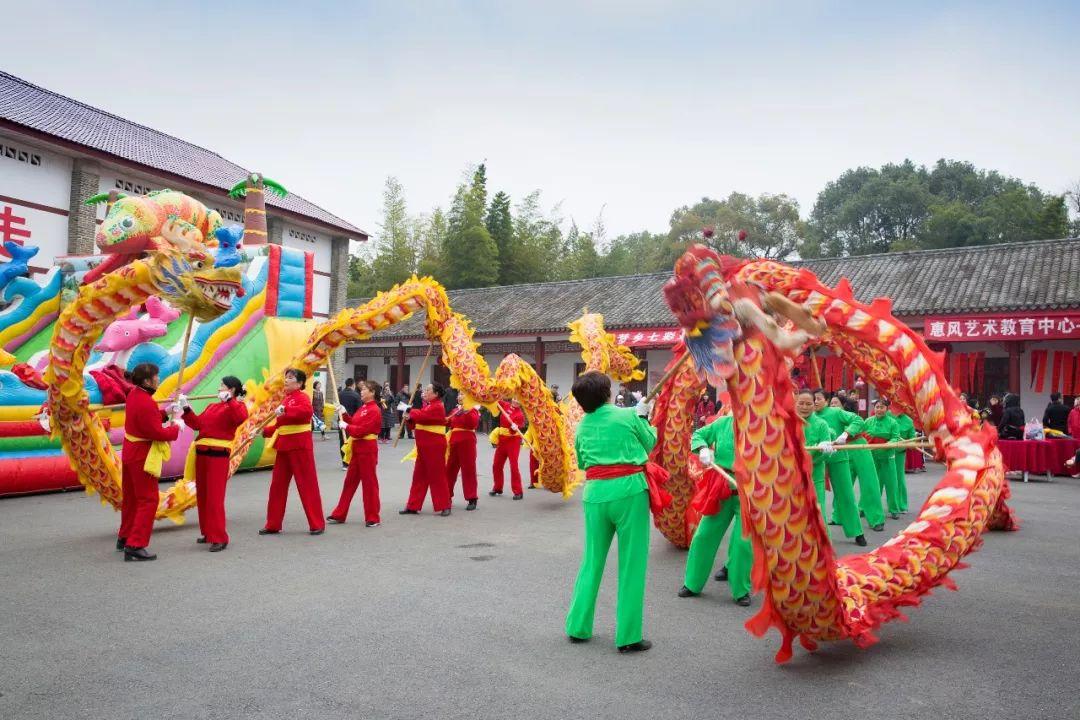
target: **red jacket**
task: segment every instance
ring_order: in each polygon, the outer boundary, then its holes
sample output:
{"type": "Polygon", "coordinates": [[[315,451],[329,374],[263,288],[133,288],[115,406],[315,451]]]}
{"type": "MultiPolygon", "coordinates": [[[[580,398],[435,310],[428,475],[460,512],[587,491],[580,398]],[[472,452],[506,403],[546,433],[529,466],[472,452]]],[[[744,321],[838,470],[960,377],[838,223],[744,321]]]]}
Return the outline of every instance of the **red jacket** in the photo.
{"type": "Polygon", "coordinates": [[[373,401],[365,404],[354,413],[345,416],[346,432],[350,437],[358,439],[368,435],[377,435],[382,429],[382,411],[378,404],[373,401]]]}
{"type": "Polygon", "coordinates": [[[1075,439],[1080,439],[1080,407],[1074,407],[1070,412],[1067,421],[1067,431],[1070,436],[1075,439]]]}
{"type": "Polygon", "coordinates": [[[227,401],[210,404],[200,413],[196,415],[191,408],[185,408],[183,419],[188,426],[199,432],[198,438],[210,438],[230,441],[234,439],[236,429],[248,418],[248,412],[244,403],[236,398],[231,398],[227,401]]]}
{"type": "Polygon", "coordinates": [[[476,407],[469,410],[455,410],[447,420],[447,424],[451,429],[448,439],[451,444],[469,443],[476,444],[476,431],[479,425],[480,416],[476,407]],[[453,432],[460,428],[463,432],[453,432]]]}
{"type": "Polygon", "coordinates": [[[431,425],[446,426],[446,420],[445,409],[440,399],[433,402],[429,403],[418,409],[415,408],[410,411],[408,421],[408,426],[413,429],[417,424],[424,425],[431,425]]]}
{"type": "Polygon", "coordinates": [[[499,405],[501,410],[500,415],[500,426],[511,431],[512,429],[511,420],[520,432],[525,422],[525,417],[521,408],[514,406],[507,402],[500,402],[499,405]]]}
{"type": "MultiPolygon", "coordinates": [[[[313,415],[313,408],[310,398],[301,390],[296,390],[286,395],[283,401],[285,412],[263,430],[264,437],[270,437],[278,427],[285,425],[298,425],[305,424],[310,426],[313,415]]],[[[313,451],[311,431],[286,435],[279,435],[275,443],[275,450],[279,452],[295,450],[302,450],[313,451]]]]}
{"type": "MultiPolygon", "coordinates": [[[[176,425],[162,426],[168,418],[167,413],[162,412],[150,392],[140,387],[135,387],[128,393],[125,412],[125,434],[149,441],[176,441],[180,428],[176,425]]],[[[122,459],[124,463],[134,463],[141,469],[150,450],[151,442],[132,442],[125,439],[122,450],[122,459]]]]}

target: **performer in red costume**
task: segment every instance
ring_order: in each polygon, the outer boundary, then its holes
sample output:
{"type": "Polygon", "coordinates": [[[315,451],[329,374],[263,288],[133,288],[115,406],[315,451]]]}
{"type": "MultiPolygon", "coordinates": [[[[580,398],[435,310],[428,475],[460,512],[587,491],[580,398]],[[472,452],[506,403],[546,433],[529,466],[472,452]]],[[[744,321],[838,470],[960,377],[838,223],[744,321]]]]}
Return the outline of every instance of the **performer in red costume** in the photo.
{"type": "Polygon", "coordinates": [[[447,516],[451,515],[449,492],[446,480],[446,438],[445,434],[446,420],[445,408],[442,403],[444,389],[439,383],[432,383],[423,388],[421,399],[423,403],[422,408],[411,408],[405,412],[408,427],[414,430],[417,454],[409,497],[405,509],[398,513],[403,515],[418,514],[429,488],[434,509],[438,515],[447,516]]]}
{"type": "Polygon", "coordinates": [[[366,527],[378,527],[380,523],[380,502],[379,485],[376,470],[378,459],[378,437],[382,427],[381,387],[373,381],[362,381],[359,386],[362,406],[350,416],[342,404],[337,407],[341,422],[348,438],[344,451],[348,466],[339,502],[327,519],[331,524],[340,524],[346,521],[351,502],[358,487],[362,486],[362,498],[366,527]]]}
{"type": "Polygon", "coordinates": [[[530,447],[529,456],[529,489],[538,489],[542,487],[539,481],[538,473],[539,469],[539,460],[530,447]]]}
{"type": "Polygon", "coordinates": [[[524,498],[519,462],[519,456],[523,438],[521,428],[525,421],[524,413],[516,401],[500,401],[500,426],[497,432],[497,442],[493,465],[493,489],[489,492],[490,496],[502,495],[504,483],[504,467],[508,459],[510,464],[511,487],[514,501],[524,498]]]}
{"type": "Polygon", "coordinates": [[[220,552],[228,546],[229,538],[226,529],[225,499],[229,470],[231,449],[236,430],[248,418],[248,411],[242,399],[246,393],[240,380],[232,375],[222,379],[218,394],[220,402],[210,404],[197,416],[189,406],[183,407],[183,421],[199,433],[188,454],[196,485],[197,505],[201,536],[196,542],[210,544],[209,552],[220,552]]]}
{"type": "Polygon", "coordinates": [[[308,521],[310,535],[321,535],[325,528],[320,491],[314,460],[311,432],[312,404],[310,399],[303,391],[307,374],[298,369],[289,368],[284,371],[284,386],[286,394],[282,404],[276,410],[277,420],[263,430],[264,436],[271,438],[270,443],[277,453],[273,469],[268,501],[266,526],[258,531],[260,535],[277,534],[281,530],[291,481],[295,477],[297,489],[308,521]]]}
{"type": "Polygon", "coordinates": [[[449,495],[452,501],[459,468],[461,473],[463,495],[467,502],[466,511],[476,510],[478,495],[477,472],[476,466],[477,448],[476,431],[479,425],[480,416],[476,408],[465,410],[463,406],[463,398],[459,393],[457,406],[447,420],[449,431],[446,467],[446,479],[449,495]]]}
{"type": "Polygon", "coordinates": [[[132,370],[131,379],[134,387],[127,395],[125,414],[125,436],[122,449],[122,494],[121,521],[116,548],[124,550],[124,561],[153,561],[157,556],[147,551],[159,500],[158,486],[163,462],[168,459],[170,450],[169,443],[176,440],[183,422],[177,419],[170,421],[168,415],[160,410],[153,396],[158,386],[159,367],[150,363],[141,363],[132,370]]]}

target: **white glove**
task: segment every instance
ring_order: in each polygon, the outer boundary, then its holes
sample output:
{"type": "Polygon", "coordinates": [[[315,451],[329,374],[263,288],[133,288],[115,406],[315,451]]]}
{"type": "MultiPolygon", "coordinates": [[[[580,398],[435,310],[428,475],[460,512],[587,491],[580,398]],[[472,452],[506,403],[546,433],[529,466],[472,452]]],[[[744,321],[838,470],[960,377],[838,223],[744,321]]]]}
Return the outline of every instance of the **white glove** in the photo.
{"type": "Polygon", "coordinates": [[[339,404],[335,406],[335,408],[337,413],[341,416],[347,415],[347,410],[344,405],[339,404]]]}
{"type": "Polygon", "coordinates": [[[698,455],[702,464],[708,466],[712,465],[714,460],[714,455],[712,450],[707,446],[700,448],[698,455]]]}
{"type": "Polygon", "coordinates": [[[643,399],[643,394],[639,391],[632,391],[630,395],[634,398],[635,402],[639,402],[643,399]]]}
{"type": "Polygon", "coordinates": [[[842,445],[846,444],[849,436],[847,432],[845,431],[838,436],[832,444],[838,445],[842,445]]]}
{"type": "Polygon", "coordinates": [[[172,419],[172,423],[179,428],[182,433],[186,428],[186,424],[180,417],[175,417],[172,419]]]}
{"type": "Polygon", "coordinates": [[[636,403],[635,410],[638,416],[648,418],[652,407],[651,403],[646,403],[643,398],[636,403]]]}
{"type": "Polygon", "coordinates": [[[281,416],[285,413],[285,409],[284,405],[279,405],[274,411],[277,416],[281,416]]]}
{"type": "Polygon", "coordinates": [[[834,454],[836,450],[833,443],[825,441],[821,443],[818,449],[821,453],[825,455],[829,455],[834,454]]]}
{"type": "Polygon", "coordinates": [[[178,401],[170,405],[168,409],[169,413],[175,418],[178,418],[183,415],[184,408],[183,404],[178,401]]]}
{"type": "Polygon", "coordinates": [[[177,397],[176,403],[183,406],[188,406],[188,399],[186,395],[181,392],[177,397]]]}
{"type": "Polygon", "coordinates": [[[218,393],[219,400],[223,402],[227,402],[232,396],[232,392],[228,390],[223,390],[218,393]]]}

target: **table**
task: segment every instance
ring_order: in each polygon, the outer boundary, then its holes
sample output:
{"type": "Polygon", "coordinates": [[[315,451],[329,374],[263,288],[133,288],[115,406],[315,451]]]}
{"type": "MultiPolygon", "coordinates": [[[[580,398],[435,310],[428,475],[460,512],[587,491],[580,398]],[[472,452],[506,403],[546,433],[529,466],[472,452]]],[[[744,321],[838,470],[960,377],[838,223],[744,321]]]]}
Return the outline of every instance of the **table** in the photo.
{"type": "Polygon", "coordinates": [[[1045,475],[1047,481],[1051,481],[1053,475],[1067,475],[1064,462],[1074,456],[1080,448],[1080,441],[1073,439],[1058,439],[1054,440],[998,440],[1006,470],[1022,472],[1024,481],[1028,482],[1029,473],[1045,475]]]}

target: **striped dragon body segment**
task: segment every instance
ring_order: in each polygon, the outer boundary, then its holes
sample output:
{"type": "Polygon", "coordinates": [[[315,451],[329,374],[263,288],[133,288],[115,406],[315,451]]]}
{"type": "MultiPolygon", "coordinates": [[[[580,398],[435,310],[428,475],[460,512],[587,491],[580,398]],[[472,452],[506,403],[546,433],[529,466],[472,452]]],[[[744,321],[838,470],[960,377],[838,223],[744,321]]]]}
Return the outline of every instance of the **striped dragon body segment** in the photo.
{"type": "Polygon", "coordinates": [[[836,558],[817,502],[800,424],[796,419],[790,375],[791,350],[779,349],[755,323],[743,324],[743,336],[733,344],[734,369],[723,381],[731,397],[737,442],[736,475],[744,522],[754,548],[753,587],[764,594],[763,610],[746,624],[758,636],[775,626],[783,637],[777,661],[789,660],[794,638],[810,650],[820,641],[850,638],[863,648],[876,641],[875,632],[882,623],[901,616],[900,607],[915,605],[936,586],[955,587],[947,573],[963,565],[961,558],[979,547],[985,529],[1016,529],[1016,522],[1004,501],[1009,495],[994,429],[975,420],[945,379],[941,358],[915,333],[892,316],[889,301],[879,299],[868,306],[855,300],[846,282],[833,289],[824,285],[811,273],[771,261],[733,261],[697,245],[678,261],[669,301],[683,325],[700,320],[702,314],[730,307],[731,290],[750,288],[761,296],[778,293],[826,326],[818,342],[845,357],[884,394],[918,417],[948,468],[913,522],[896,536],[872,552],[836,558]]]}
{"type": "MultiPolygon", "coordinates": [[[[539,463],[539,481],[548,490],[569,496],[578,483],[571,445],[567,436],[565,419],[543,381],[531,366],[517,355],[510,354],[501,361],[494,374],[477,349],[479,345],[473,339],[473,330],[465,317],[453,311],[444,288],[432,278],[413,278],[377,295],[362,306],[345,309],[316,328],[290,366],[311,374],[328,363],[331,354],[345,343],[363,341],[422,310],[426,312],[425,331],[430,341],[440,343],[443,363],[451,370],[451,384],[460,391],[466,408],[481,404],[497,414],[499,400],[515,398],[520,402],[529,420],[528,440],[539,463]]],[[[253,408],[247,421],[238,429],[231,456],[231,467],[234,472],[263,426],[271,420],[274,410],[284,397],[283,374],[278,372],[253,392],[253,408]]]]}
{"type": "MultiPolygon", "coordinates": [[[[83,373],[94,346],[108,325],[155,295],[202,321],[210,320],[229,310],[233,296],[243,294],[239,270],[213,268],[213,258],[205,246],[186,244],[184,251],[169,245],[79,288],[78,295],[61,313],[56,322],[50,346],[49,364],[44,376],[47,387],[47,402],[52,433],[59,438],[71,466],[88,493],[98,493],[103,503],[119,509],[122,501],[120,459],[110,443],[107,431],[98,415],[90,410],[83,373]]],[[[195,505],[194,486],[181,480],[160,496],[157,517],[181,522],[184,510],[195,505]]]]}

